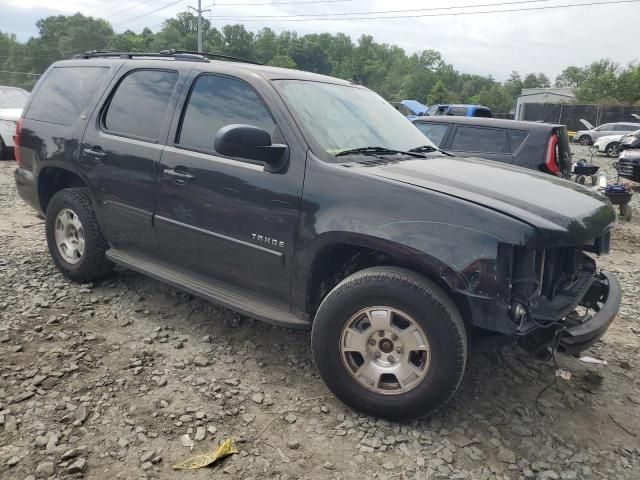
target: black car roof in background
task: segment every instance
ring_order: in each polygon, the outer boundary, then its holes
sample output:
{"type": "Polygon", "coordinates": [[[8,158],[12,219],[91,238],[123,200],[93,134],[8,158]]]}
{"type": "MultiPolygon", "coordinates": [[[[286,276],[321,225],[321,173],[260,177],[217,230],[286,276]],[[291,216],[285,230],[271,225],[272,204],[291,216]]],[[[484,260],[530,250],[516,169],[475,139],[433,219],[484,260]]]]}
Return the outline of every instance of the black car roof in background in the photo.
{"type": "Polygon", "coordinates": [[[412,123],[448,123],[477,126],[504,128],[527,130],[547,130],[554,127],[566,127],[560,124],[525,121],[519,121],[503,119],[457,116],[441,115],[443,116],[425,116],[412,119],[412,123]]]}
{"type": "Polygon", "coordinates": [[[269,80],[302,80],[336,84],[348,86],[361,87],[358,84],[348,81],[324,75],[298,70],[242,62],[220,60],[198,61],[191,61],[187,59],[167,57],[168,58],[144,57],[143,55],[129,59],[114,57],[98,57],[63,60],[56,62],[53,66],[80,66],[90,64],[98,64],[103,65],[111,63],[120,63],[124,62],[137,68],[167,68],[169,63],[175,68],[197,68],[201,71],[205,71],[229,73],[233,71],[243,72],[257,75],[269,80]]]}

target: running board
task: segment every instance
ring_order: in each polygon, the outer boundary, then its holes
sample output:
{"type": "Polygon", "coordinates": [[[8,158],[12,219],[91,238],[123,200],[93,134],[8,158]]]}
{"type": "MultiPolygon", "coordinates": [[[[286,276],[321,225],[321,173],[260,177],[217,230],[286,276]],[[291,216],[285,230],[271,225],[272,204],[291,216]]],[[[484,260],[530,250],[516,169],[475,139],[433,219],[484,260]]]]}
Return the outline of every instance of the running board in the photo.
{"type": "Polygon", "coordinates": [[[297,317],[281,306],[267,300],[250,295],[236,289],[231,288],[219,282],[213,282],[200,277],[177,269],[169,265],[110,248],[106,253],[107,258],[117,264],[146,275],[192,294],[264,322],[281,326],[293,328],[308,328],[310,323],[297,317]]]}

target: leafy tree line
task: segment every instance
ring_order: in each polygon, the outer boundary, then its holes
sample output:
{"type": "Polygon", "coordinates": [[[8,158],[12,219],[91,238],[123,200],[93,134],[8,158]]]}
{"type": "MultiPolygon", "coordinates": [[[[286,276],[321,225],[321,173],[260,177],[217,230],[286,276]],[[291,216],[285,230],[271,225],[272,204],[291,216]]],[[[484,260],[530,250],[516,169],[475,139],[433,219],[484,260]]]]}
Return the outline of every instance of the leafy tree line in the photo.
{"type": "MultiPolygon", "coordinates": [[[[552,86],[545,73],[529,73],[523,77],[515,70],[504,83],[489,77],[458,72],[436,50],[427,50],[409,55],[402,49],[394,45],[374,42],[371,36],[363,35],[355,42],[347,35],[340,33],[333,35],[328,33],[299,35],[293,31],[275,32],[268,27],[254,33],[239,24],[225,26],[221,29],[214,28],[207,19],[203,19],[203,50],[249,59],[276,66],[301,69],[355,81],[374,90],[390,101],[416,99],[426,104],[443,103],[478,103],[488,106],[497,112],[508,112],[513,108],[516,97],[522,88],[552,86]]],[[[197,17],[190,13],[181,13],[165,22],[156,34],[146,27],[140,34],[129,30],[116,35],[108,21],[77,14],[69,16],[53,16],[37,21],[39,34],[23,43],[17,41],[15,35],[0,32],[0,71],[21,73],[0,73],[0,85],[13,85],[31,88],[37,79],[36,75],[23,75],[41,73],[53,62],[87,50],[147,51],[152,52],[170,48],[196,51],[197,39],[197,17]]],[[[556,78],[555,85],[576,87],[579,102],[640,103],[640,65],[633,64],[623,68],[609,60],[601,60],[583,68],[570,66],[556,78]]]]}

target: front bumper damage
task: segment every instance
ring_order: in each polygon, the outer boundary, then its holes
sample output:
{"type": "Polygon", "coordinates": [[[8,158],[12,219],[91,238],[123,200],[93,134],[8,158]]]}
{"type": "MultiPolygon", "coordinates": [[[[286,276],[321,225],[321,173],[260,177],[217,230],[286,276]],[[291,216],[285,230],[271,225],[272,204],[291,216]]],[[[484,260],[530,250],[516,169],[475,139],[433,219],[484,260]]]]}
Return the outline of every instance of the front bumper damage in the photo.
{"type": "Polygon", "coordinates": [[[582,315],[578,315],[573,312],[565,316],[565,326],[560,332],[560,348],[567,353],[578,353],[588,348],[603,336],[618,313],[622,298],[622,291],[620,283],[615,276],[607,272],[600,272],[595,275],[593,283],[582,299],[579,305],[593,312],[582,315]]]}

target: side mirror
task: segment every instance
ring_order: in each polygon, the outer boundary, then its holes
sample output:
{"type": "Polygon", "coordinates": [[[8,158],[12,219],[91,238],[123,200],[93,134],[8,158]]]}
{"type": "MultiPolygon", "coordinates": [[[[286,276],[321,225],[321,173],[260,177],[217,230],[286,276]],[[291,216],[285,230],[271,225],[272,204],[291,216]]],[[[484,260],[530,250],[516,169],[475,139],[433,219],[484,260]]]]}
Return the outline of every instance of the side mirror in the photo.
{"type": "Polygon", "coordinates": [[[283,167],[288,158],[288,146],[281,144],[272,144],[271,135],[265,130],[254,126],[242,124],[232,124],[221,128],[216,134],[214,138],[214,147],[217,152],[223,155],[257,161],[264,163],[264,170],[270,172],[277,172],[283,167]]]}

